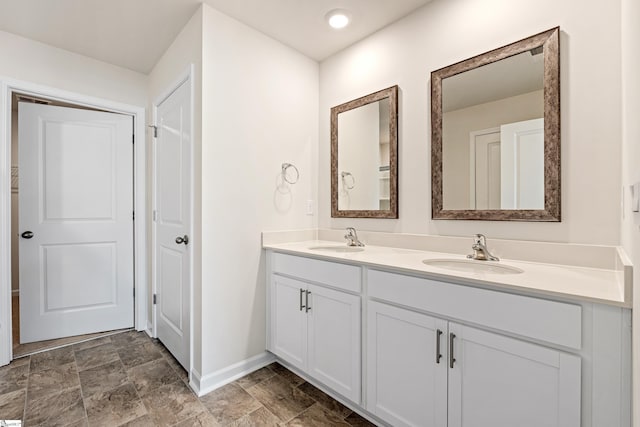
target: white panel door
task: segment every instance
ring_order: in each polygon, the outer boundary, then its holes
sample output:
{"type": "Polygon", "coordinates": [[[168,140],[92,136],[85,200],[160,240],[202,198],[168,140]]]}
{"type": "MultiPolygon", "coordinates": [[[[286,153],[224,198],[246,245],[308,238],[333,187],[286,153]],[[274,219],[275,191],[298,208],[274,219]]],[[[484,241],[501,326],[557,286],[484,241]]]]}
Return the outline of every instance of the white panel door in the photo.
{"type": "Polygon", "coordinates": [[[457,324],[449,323],[449,331],[453,336],[453,368],[449,370],[449,427],[580,427],[581,378],[580,357],[552,349],[457,324]]]}
{"type": "Polygon", "coordinates": [[[500,127],[501,152],[501,209],[544,209],[544,119],[537,119],[507,124],[500,127]]]}
{"type": "Polygon", "coordinates": [[[190,82],[186,81],[157,106],[157,135],[155,141],[155,209],[154,213],[155,238],[154,259],[156,306],[155,304],[156,334],[158,338],[188,372],[190,367],[190,282],[191,278],[190,261],[191,255],[189,237],[191,210],[191,105],[190,82]]]}
{"type": "Polygon", "coordinates": [[[302,370],[306,370],[307,356],[307,331],[306,294],[307,284],[300,281],[282,277],[277,275],[272,275],[271,302],[271,351],[279,357],[302,370]]]}
{"type": "Polygon", "coordinates": [[[354,402],[359,403],[361,392],[360,325],[361,321],[360,297],[318,286],[308,285],[308,293],[304,302],[308,305],[308,370],[309,374],[331,388],[354,402]]]}
{"type": "Polygon", "coordinates": [[[367,382],[367,410],[394,426],[435,427],[447,427],[447,355],[446,346],[447,322],[443,320],[377,302],[372,301],[368,302],[367,382]]]}
{"type": "Polygon", "coordinates": [[[500,209],[501,193],[501,168],[500,164],[501,158],[501,150],[500,133],[497,129],[475,132],[471,132],[471,168],[470,203],[471,209],[487,210],[488,209],[500,209]]]}
{"type": "Polygon", "coordinates": [[[133,285],[133,119],[126,115],[25,103],[19,103],[19,191],[20,329],[22,343],[130,327],[134,325],[133,285]]]}

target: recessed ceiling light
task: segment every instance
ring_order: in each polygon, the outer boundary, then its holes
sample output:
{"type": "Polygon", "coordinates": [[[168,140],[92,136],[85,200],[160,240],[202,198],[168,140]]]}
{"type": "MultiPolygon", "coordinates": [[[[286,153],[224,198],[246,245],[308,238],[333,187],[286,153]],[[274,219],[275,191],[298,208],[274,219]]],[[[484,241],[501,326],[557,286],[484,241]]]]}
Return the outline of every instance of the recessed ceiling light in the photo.
{"type": "Polygon", "coordinates": [[[347,26],[350,22],[350,15],[347,11],[340,9],[334,9],[327,13],[325,17],[330,26],[335,29],[341,29],[347,26]]]}

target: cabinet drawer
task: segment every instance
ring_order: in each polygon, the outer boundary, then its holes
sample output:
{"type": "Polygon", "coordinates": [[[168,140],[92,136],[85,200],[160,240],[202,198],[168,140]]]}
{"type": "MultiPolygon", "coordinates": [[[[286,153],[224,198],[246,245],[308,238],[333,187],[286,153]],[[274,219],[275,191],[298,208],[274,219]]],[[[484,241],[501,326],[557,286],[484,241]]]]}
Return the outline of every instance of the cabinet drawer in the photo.
{"type": "Polygon", "coordinates": [[[465,286],[374,270],[369,270],[368,275],[368,292],[371,297],[480,325],[580,350],[582,333],[581,314],[581,306],[465,286]]]}
{"type": "Polygon", "coordinates": [[[360,267],[344,264],[278,253],[273,253],[272,260],[272,272],[300,278],[306,280],[323,284],[353,292],[361,293],[361,271],[360,267]]]}

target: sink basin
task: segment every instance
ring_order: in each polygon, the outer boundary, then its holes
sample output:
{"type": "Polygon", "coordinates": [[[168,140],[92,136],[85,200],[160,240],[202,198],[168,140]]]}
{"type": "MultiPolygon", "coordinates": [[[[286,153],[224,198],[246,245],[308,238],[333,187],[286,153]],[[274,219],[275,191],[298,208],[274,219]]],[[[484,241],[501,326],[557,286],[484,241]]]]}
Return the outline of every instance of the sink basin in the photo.
{"type": "Polygon", "coordinates": [[[518,268],[493,262],[483,261],[464,260],[454,259],[428,259],[423,261],[424,264],[435,267],[456,271],[470,273],[508,274],[519,274],[525,272],[518,268]]]}
{"type": "Polygon", "coordinates": [[[309,247],[310,250],[314,250],[331,252],[342,253],[360,252],[364,251],[364,247],[346,246],[317,246],[313,247],[309,247]]]}

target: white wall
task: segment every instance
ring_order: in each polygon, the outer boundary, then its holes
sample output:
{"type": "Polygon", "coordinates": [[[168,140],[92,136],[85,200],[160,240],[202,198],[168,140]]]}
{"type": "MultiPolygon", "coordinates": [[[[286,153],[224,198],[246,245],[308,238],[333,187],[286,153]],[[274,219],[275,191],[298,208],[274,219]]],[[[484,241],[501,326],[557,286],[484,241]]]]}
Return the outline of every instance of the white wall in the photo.
{"type": "Polygon", "coordinates": [[[316,179],[318,124],[318,63],[205,5],[203,14],[202,183],[202,339],[203,375],[207,375],[263,352],[265,348],[265,265],[261,248],[260,231],[311,228],[316,227],[316,216],[305,216],[307,199],[316,200],[316,179]],[[281,186],[280,174],[282,162],[294,163],[300,171],[300,180],[294,185],[281,186]]]}
{"type": "Polygon", "coordinates": [[[320,228],[341,228],[349,226],[367,230],[465,236],[480,232],[494,238],[609,244],[619,243],[620,215],[619,169],[621,164],[620,129],[621,98],[620,77],[620,4],[616,2],[585,2],[577,0],[524,0],[512,2],[497,0],[435,0],[418,11],[322,62],[320,71],[319,224],[320,228]],[[562,223],[538,223],[471,221],[432,221],[430,197],[430,72],[459,61],[560,25],[561,31],[562,163],[562,223]],[[329,134],[329,112],[331,107],[395,84],[399,84],[399,219],[330,219],[329,134]]]}
{"type": "Polygon", "coordinates": [[[640,315],[640,249],[640,213],[632,213],[630,207],[630,193],[629,186],[634,183],[640,182],[640,122],[638,118],[640,114],[640,50],[640,3],[636,0],[622,0],[622,123],[622,179],[623,191],[625,196],[621,232],[621,242],[635,267],[634,277],[633,328],[633,352],[634,426],[640,427],[640,315]]]}
{"type": "MultiPolygon", "coordinates": [[[[166,91],[171,89],[185,73],[192,64],[194,69],[193,84],[194,89],[193,110],[193,127],[194,189],[193,235],[190,244],[191,254],[194,263],[193,316],[193,367],[198,373],[202,372],[202,349],[200,336],[202,335],[201,270],[201,254],[202,248],[200,236],[201,230],[201,184],[202,108],[202,25],[203,13],[201,7],[192,17],[155,66],[149,76],[149,120],[151,120],[152,103],[160,101],[159,97],[167,95],[166,91]]],[[[150,207],[152,199],[152,177],[154,172],[150,151],[147,166],[149,173],[147,198],[150,207]]],[[[152,236],[152,221],[149,220],[148,236],[152,236]]],[[[149,239],[148,254],[152,253],[151,249],[153,242],[149,239]]],[[[150,133],[147,144],[153,144],[150,133]]],[[[151,302],[149,298],[149,316],[151,316],[151,302]]],[[[150,256],[148,267],[151,271],[151,258],[150,256]]],[[[153,272],[150,271],[149,277],[153,279],[153,272]]]]}
{"type": "Polygon", "coordinates": [[[145,106],[147,101],[147,76],[136,72],[44,44],[5,32],[0,31],[0,66],[0,76],[6,77],[87,95],[138,106],[145,106]]]}

